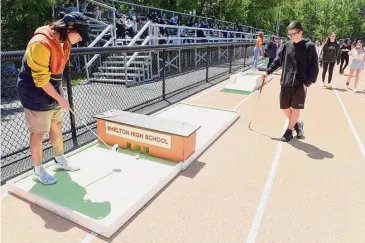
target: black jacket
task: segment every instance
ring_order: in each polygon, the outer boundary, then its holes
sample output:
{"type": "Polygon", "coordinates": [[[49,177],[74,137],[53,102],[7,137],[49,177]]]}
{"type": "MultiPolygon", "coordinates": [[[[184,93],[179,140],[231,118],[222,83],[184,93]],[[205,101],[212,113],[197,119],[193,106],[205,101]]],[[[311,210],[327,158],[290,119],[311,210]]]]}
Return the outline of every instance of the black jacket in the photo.
{"type": "Polygon", "coordinates": [[[283,45],[280,49],[277,56],[269,68],[268,67],[267,73],[270,74],[280,67],[282,67],[282,72],[280,84],[284,87],[290,87],[305,84],[307,87],[311,85],[311,83],[315,83],[319,72],[318,61],[318,57],[315,46],[310,40],[303,40],[298,43],[294,43],[290,41],[283,45]]]}
{"type": "Polygon", "coordinates": [[[320,56],[320,61],[323,62],[339,63],[341,57],[340,52],[340,45],[336,42],[327,42],[322,49],[320,56]]]}
{"type": "Polygon", "coordinates": [[[268,43],[265,50],[265,54],[271,59],[274,59],[276,57],[277,51],[277,45],[273,42],[272,41],[268,43]]]}
{"type": "Polygon", "coordinates": [[[351,51],[351,44],[349,44],[343,43],[340,48],[341,54],[341,55],[345,57],[348,56],[349,56],[349,51],[351,51]]]}

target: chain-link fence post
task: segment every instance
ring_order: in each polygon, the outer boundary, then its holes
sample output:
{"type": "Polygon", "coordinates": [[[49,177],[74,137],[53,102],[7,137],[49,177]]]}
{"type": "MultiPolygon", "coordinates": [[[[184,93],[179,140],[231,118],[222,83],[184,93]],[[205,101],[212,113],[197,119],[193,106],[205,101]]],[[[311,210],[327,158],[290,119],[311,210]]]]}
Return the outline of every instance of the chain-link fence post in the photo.
{"type": "Polygon", "coordinates": [[[114,9],[113,12],[113,27],[111,31],[112,36],[113,40],[113,46],[116,46],[116,38],[117,40],[116,29],[117,29],[116,26],[116,9],[114,9]]]}
{"type": "MultiPolygon", "coordinates": [[[[73,99],[72,92],[71,73],[71,65],[69,61],[66,66],[65,73],[66,78],[67,92],[69,104],[71,109],[74,110],[73,99]]],[[[74,114],[70,112],[70,120],[72,137],[75,143],[76,140],[77,142],[77,138],[75,118],[74,114]]]]}
{"type": "Polygon", "coordinates": [[[232,44],[229,49],[229,55],[228,53],[229,57],[229,73],[233,72],[232,71],[232,62],[234,51],[234,47],[232,44]]]}
{"type": "Polygon", "coordinates": [[[206,64],[206,82],[208,82],[209,78],[208,70],[209,70],[210,53],[210,48],[208,45],[207,49],[206,64]]]}
{"type": "Polygon", "coordinates": [[[247,51],[247,45],[245,45],[244,50],[245,54],[244,52],[244,62],[243,66],[246,67],[247,51]]]}
{"type": "Polygon", "coordinates": [[[163,59],[162,66],[162,70],[161,74],[162,78],[162,97],[164,101],[165,99],[166,94],[166,90],[165,73],[166,57],[165,48],[162,52],[162,61],[163,59]]]}

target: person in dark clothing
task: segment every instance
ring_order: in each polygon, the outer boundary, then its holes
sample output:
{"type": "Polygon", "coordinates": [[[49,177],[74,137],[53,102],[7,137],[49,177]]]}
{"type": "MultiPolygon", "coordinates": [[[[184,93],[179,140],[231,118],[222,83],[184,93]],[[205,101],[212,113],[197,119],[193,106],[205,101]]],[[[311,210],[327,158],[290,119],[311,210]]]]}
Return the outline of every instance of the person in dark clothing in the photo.
{"type": "Polygon", "coordinates": [[[349,53],[351,50],[351,41],[348,37],[343,44],[342,44],[340,48],[341,55],[340,68],[340,72],[339,70],[340,75],[342,75],[347,66],[349,62],[349,53]]]}
{"type": "Polygon", "coordinates": [[[332,32],[324,45],[322,51],[320,55],[320,61],[323,65],[322,80],[322,86],[325,86],[325,79],[327,71],[327,69],[329,73],[328,78],[328,88],[331,89],[333,88],[333,85],[331,84],[333,71],[334,67],[337,61],[337,65],[339,64],[341,56],[340,53],[340,46],[337,42],[335,33],[333,32],[332,32]]]}
{"type": "Polygon", "coordinates": [[[116,33],[118,38],[120,38],[125,39],[126,37],[126,27],[125,22],[120,19],[117,18],[116,21],[116,33]]]}
{"type": "Polygon", "coordinates": [[[282,67],[282,71],[280,83],[281,84],[280,99],[280,107],[289,121],[288,127],[281,139],[281,141],[288,142],[293,138],[293,129],[296,130],[298,138],[302,138],[304,133],[303,129],[304,125],[303,121],[298,121],[300,114],[300,110],[304,108],[305,98],[306,100],[307,89],[311,84],[316,82],[319,70],[318,63],[318,57],[315,46],[311,41],[302,39],[303,32],[303,28],[300,22],[296,21],[292,21],[287,28],[288,32],[288,36],[291,40],[286,43],[282,46],[273,62],[266,72],[262,77],[264,79],[280,67],[282,67]]]}
{"type": "Polygon", "coordinates": [[[272,36],[272,38],[271,42],[268,43],[265,50],[266,54],[269,59],[267,67],[270,67],[276,56],[278,48],[278,38],[276,36],[272,36]]]}

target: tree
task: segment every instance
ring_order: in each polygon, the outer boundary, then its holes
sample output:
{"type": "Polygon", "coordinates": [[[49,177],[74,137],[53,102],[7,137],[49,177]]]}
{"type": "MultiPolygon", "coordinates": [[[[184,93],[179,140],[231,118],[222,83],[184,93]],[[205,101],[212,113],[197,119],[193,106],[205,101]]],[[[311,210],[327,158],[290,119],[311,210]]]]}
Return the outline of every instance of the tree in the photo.
{"type": "Polygon", "coordinates": [[[37,27],[44,25],[51,21],[52,15],[52,7],[56,2],[56,0],[20,0],[16,1],[12,0],[2,0],[1,3],[2,12],[1,15],[1,26],[2,30],[1,41],[3,50],[14,50],[25,49],[26,46],[29,40],[32,36],[37,27]]]}

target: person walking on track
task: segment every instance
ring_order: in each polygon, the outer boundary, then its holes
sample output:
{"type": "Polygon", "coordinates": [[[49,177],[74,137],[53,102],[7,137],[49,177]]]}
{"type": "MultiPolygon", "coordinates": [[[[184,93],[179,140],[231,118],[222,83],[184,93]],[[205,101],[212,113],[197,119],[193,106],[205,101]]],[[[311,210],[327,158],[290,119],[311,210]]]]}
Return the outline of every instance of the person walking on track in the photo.
{"type": "Polygon", "coordinates": [[[80,169],[69,164],[64,156],[63,137],[61,129],[62,115],[62,108],[67,110],[70,109],[68,101],[63,97],[62,78],[62,74],[69,59],[72,45],[80,41],[89,41],[89,23],[85,16],[77,12],[67,14],[60,12],[60,19],[51,24],[44,26],[38,28],[29,42],[23,59],[17,82],[17,88],[20,100],[24,108],[26,123],[28,129],[30,133],[30,146],[31,158],[33,166],[33,179],[44,184],[53,184],[57,182],[56,178],[50,174],[42,167],[43,153],[43,138],[45,133],[49,133],[50,137],[50,141],[55,154],[55,170],[59,170],[74,171],[80,169]]]}
{"type": "Polygon", "coordinates": [[[282,66],[280,100],[280,107],[289,121],[288,127],[280,140],[288,143],[293,137],[293,129],[295,129],[298,138],[302,138],[304,134],[304,125],[303,121],[299,121],[300,114],[300,110],[304,109],[305,99],[306,99],[307,89],[311,84],[316,82],[319,71],[318,62],[318,57],[314,43],[309,40],[302,39],[303,33],[303,29],[302,24],[298,21],[292,21],[287,28],[288,36],[291,40],[286,43],[279,51],[277,56],[262,78],[264,79],[280,67],[282,66]]]}
{"type": "Polygon", "coordinates": [[[252,69],[256,71],[258,70],[257,67],[257,66],[259,59],[260,55],[263,55],[262,45],[263,43],[263,33],[259,31],[255,46],[254,51],[253,68],[252,69]]]}
{"type": "Polygon", "coordinates": [[[333,88],[333,85],[331,84],[334,67],[337,61],[337,65],[339,64],[341,56],[340,53],[340,46],[337,42],[335,33],[333,32],[332,32],[324,45],[320,55],[320,61],[323,65],[322,80],[322,86],[326,87],[325,83],[325,79],[327,71],[328,69],[328,88],[331,89],[333,88]]]}
{"type": "Polygon", "coordinates": [[[265,53],[269,59],[268,62],[267,67],[271,67],[270,66],[275,58],[277,54],[278,46],[278,40],[277,36],[273,36],[272,35],[271,40],[266,46],[265,53]]]}
{"type": "Polygon", "coordinates": [[[317,53],[318,56],[320,53],[322,48],[321,44],[319,40],[317,40],[315,44],[317,53]]]}
{"type": "Polygon", "coordinates": [[[352,57],[352,61],[350,65],[350,72],[346,82],[347,89],[349,90],[350,81],[354,73],[355,72],[356,72],[355,81],[353,92],[357,93],[357,88],[359,81],[361,71],[364,69],[365,56],[365,52],[363,47],[362,46],[362,42],[361,40],[357,40],[357,41],[354,48],[348,54],[352,57]]]}
{"type": "Polygon", "coordinates": [[[340,48],[341,54],[340,67],[339,74],[342,75],[347,66],[349,62],[349,53],[351,50],[351,39],[347,38],[343,44],[342,44],[340,48]]]}

